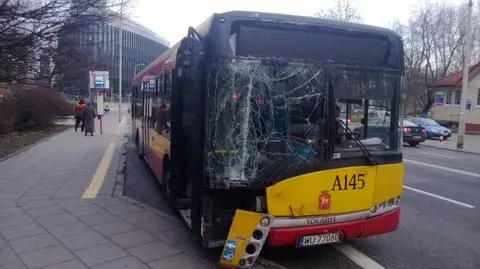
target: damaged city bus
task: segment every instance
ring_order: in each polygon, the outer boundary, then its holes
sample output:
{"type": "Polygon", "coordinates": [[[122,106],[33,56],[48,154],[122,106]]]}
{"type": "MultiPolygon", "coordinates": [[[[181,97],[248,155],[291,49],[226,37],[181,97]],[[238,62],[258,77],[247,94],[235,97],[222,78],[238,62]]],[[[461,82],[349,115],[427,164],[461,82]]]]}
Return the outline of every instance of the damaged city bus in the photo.
{"type": "Polygon", "coordinates": [[[289,246],[304,247],[339,242],[345,239],[388,233],[398,229],[403,176],[400,98],[402,94],[403,60],[404,55],[402,41],[398,35],[386,29],[307,17],[248,12],[228,12],[214,15],[196,29],[190,28],[186,37],[159,57],[136,76],[132,99],[133,133],[141,157],[145,159],[166,191],[171,206],[181,214],[191,229],[193,237],[207,247],[224,246],[219,265],[229,268],[248,268],[253,265],[264,244],[273,247],[289,246]],[[378,129],[372,123],[372,117],[389,117],[387,128],[378,129]]]}

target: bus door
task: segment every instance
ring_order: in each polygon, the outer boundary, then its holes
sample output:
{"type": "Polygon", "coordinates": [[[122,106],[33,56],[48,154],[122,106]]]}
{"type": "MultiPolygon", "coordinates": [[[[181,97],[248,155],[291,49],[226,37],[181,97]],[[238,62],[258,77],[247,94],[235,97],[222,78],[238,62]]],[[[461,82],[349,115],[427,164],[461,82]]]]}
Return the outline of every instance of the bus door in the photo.
{"type": "Polygon", "coordinates": [[[142,132],[142,138],[144,142],[143,145],[143,150],[145,158],[148,160],[149,155],[150,151],[150,130],[152,122],[152,112],[153,100],[152,93],[148,91],[145,91],[144,96],[145,96],[144,101],[144,115],[142,125],[143,125],[142,132]]]}

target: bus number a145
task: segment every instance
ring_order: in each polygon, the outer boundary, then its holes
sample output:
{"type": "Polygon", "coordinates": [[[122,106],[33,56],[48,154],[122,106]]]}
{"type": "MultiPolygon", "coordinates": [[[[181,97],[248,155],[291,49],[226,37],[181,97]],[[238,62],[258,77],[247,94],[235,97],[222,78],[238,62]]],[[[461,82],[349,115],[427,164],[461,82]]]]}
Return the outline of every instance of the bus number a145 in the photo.
{"type": "Polygon", "coordinates": [[[351,175],[346,174],[342,177],[341,175],[336,175],[333,186],[331,190],[332,191],[339,191],[352,190],[363,189],[365,186],[365,174],[363,173],[359,173],[355,174],[351,174],[351,175]]]}

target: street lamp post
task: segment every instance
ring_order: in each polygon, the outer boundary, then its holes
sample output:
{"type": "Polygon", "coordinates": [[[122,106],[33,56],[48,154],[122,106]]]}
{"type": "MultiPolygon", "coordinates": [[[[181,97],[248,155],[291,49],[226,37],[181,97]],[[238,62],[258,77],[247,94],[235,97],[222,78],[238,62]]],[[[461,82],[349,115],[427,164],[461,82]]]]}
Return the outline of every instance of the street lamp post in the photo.
{"type": "Polygon", "coordinates": [[[119,98],[118,96],[119,101],[118,122],[121,122],[122,117],[121,114],[122,94],[122,90],[123,80],[122,76],[123,66],[123,19],[123,1],[121,5],[120,15],[120,19],[119,48],[119,98]]]}
{"type": "Polygon", "coordinates": [[[469,0],[467,17],[465,29],[465,43],[463,74],[460,109],[457,142],[457,148],[462,150],[464,145],[465,123],[465,115],[467,104],[470,100],[470,107],[471,105],[471,101],[469,98],[470,94],[468,89],[469,75],[470,56],[471,46],[471,25],[472,17],[473,1],[469,0]]]}

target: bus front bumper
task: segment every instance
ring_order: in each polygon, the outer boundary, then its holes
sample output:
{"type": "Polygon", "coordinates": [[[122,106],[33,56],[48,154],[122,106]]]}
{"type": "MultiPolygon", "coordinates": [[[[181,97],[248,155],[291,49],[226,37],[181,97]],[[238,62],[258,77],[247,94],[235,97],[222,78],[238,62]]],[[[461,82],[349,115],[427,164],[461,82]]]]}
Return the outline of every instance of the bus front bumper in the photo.
{"type": "Polygon", "coordinates": [[[362,237],[381,234],[391,232],[397,229],[399,223],[400,213],[400,206],[391,211],[381,215],[369,218],[338,223],[296,227],[275,227],[270,230],[268,241],[269,247],[274,247],[297,246],[300,237],[305,236],[340,232],[340,236],[341,240],[358,237],[362,237]]]}

